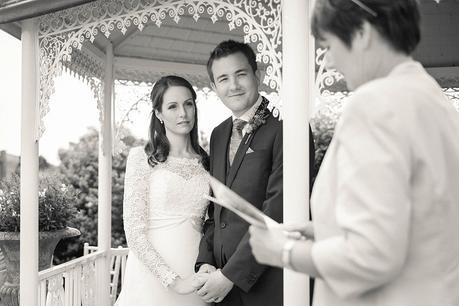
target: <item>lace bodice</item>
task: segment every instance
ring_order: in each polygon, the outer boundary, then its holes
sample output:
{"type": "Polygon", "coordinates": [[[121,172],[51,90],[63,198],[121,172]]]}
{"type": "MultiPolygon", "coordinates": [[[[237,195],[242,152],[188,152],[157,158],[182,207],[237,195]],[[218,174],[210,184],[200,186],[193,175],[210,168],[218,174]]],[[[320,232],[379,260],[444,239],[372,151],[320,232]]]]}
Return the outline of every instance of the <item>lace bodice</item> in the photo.
{"type": "Polygon", "coordinates": [[[153,168],[148,165],[146,155],[142,147],[136,147],[131,150],[129,154],[126,167],[123,212],[124,226],[128,245],[130,249],[158,278],[165,287],[169,285],[178,277],[177,273],[170,268],[148,239],[147,231],[157,226],[158,221],[170,220],[174,222],[191,221],[195,230],[200,231],[208,202],[203,197],[203,193],[209,193],[208,174],[202,166],[198,159],[191,159],[170,157],[163,163],[158,164],[153,168]]]}

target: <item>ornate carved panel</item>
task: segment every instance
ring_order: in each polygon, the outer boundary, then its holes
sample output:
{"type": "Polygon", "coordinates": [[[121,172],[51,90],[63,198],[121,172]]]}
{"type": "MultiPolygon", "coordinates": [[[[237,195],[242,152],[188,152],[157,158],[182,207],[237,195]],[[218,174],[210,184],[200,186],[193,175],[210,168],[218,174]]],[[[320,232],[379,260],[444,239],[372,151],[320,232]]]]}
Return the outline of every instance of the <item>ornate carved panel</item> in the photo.
{"type": "MultiPolygon", "coordinates": [[[[100,33],[109,38],[112,31],[119,31],[124,34],[131,25],[135,26],[141,31],[149,21],[160,27],[165,18],[169,18],[178,23],[184,14],[190,14],[196,22],[204,14],[210,15],[213,22],[224,18],[228,23],[229,30],[239,27],[243,28],[245,42],[256,43],[257,61],[267,64],[266,74],[263,81],[272,89],[279,90],[281,82],[281,17],[280,0],[122,0],[101,0],[47,15],[40,18],[39,25],[40,67],[40,137],[44,131],[43,117],[49,112],[48,100],[54,89],[54,78],[61,73],[64,66],[71,67],[79,64],[75,62],[76,50],[81,50],[85,42],[94,42],[96,36],[100,33]]],[[[83,64],[83,68],[79,66],[78,71],[84,78],[89,78],[98,73],[94,71],[92,66],[83,64]]],[[[93,83],[92,87],[96,91],[96,96],[100,99],[100,86],[93,83]]]]}

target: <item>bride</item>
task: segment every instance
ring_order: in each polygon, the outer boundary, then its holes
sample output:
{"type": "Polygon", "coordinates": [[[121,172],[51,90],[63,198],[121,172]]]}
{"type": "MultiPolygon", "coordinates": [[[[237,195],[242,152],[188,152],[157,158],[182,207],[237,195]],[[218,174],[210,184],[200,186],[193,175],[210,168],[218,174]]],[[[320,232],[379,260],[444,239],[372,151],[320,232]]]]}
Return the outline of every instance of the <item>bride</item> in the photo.
{"type": "Polygon", "coordinates": [[[133,305],[202,306],[207,304],[195,294],[194,264],[197,256],[203,220],[208,203],[201,195],[209,192],[207,173],[209,166],[208,154],[198,144],[196,94],[189,81],[177,76],[166,76],[156,82],[151,93],[153,108],[151,119],[149,141],[145,147],[132,148],[128,157],[126,169],[123,213],[124,225],[129,251],[122,291],[115,305],[120,306],[133,305]]]}

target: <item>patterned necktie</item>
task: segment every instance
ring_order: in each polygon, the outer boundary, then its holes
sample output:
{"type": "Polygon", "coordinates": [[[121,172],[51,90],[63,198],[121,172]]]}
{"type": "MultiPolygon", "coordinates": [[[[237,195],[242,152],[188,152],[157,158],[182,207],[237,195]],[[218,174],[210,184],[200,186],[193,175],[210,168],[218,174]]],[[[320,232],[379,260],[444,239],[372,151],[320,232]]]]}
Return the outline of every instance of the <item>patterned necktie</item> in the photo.
{"type": "Polygon", "coordinates": [[[244,127],[247,123],[246,121],[240,119],[236,119],[233,121],[233,125],[231,138],[229,152],[228,159],[229,157],[230,166],[231,166],[238,148],[242,139],[242,131],[244,127]]]}

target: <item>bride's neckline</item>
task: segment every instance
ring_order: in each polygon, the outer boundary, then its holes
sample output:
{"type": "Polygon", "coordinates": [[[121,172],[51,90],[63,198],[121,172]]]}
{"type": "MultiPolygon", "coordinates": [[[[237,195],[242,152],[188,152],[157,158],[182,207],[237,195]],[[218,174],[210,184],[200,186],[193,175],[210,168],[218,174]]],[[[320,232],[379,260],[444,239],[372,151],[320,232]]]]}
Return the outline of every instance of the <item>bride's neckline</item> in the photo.
{"type": "Polygon", "coordinates": [[[191,157],[185,156],[177,156],[169,155],[167,159],[179,160],[192,161],[200,160],[200,156],[191,157]]]}

